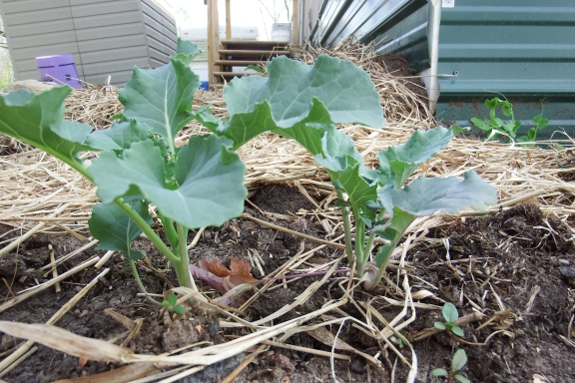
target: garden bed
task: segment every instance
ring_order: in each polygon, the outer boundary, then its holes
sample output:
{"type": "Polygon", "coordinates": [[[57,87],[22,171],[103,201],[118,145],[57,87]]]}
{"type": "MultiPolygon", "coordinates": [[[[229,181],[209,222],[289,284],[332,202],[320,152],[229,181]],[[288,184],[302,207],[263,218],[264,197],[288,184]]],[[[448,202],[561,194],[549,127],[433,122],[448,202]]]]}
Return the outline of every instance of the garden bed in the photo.
{"type": "MultiPolygon", "coordinates": [[[[84,249],[56,267],[59,275],[87,262],[88,266],[61,281],[59,294],[51,287],[11,307],[1,306],[0,319],[26,323],[45,323],[88,284],[98,278],[84,296],[54,324],[84,337],[121,342],[137,354],[158,355],[188,346],[202,351],[212,344],[247,341],[254,330],[277,329],[277,335],[258,341],[236,356],[225,358],[223,352],[211,354],[222,360],[190,375],[185,381],[221,381],[238,370],[236,381],[305,382],[333,380],[367,382],[406,381],[410,366],[417,366],[417,381],[438,381],[428,375],[434,367],[448,367],[455,349],[465,348],[469,359],[462,373],[473,381],[570,381],[575,377],[570,361],[575,354],[573,324],[575,299],[573,271],[573,153],[569,150],[544,150],[481,142],[472,138],[455,138],[443,151],[419,169],[415,176],[458,176],[472,168],[499,191],[499,203],[482,216],[466,211],[461,218],[438,215],[415,221],[395,255],[386,280],[370,293],[344,273],[268,283],[241,312],[211,305],[191,308],[184,317],[172,318],[137,294],[138,290],[122,255],[93,250],[96,244],[86,229],[91,207],[96,201],[94,187],[50,156],[8,142],[0,159],[1,174],[0,241],[7,254],[0,261],[0,271],[10,289],[1,287],[7,299],[28,287],[51,281],[50,252],[58,260],[80,248],[84,249]],[[455,340],[442,331],[425,338],[440,318],[443,302],[453,302],[461,315],[478,313],[474,321],[464,325],[465,341],[455,340]],[[422,339],[400,348],[395,331],[410,339],[422,339]],[[109,308],[125,317],[124,322],[112,318],[109,308]],[[331,347],[334,335],[348,344],[331,347]],[[103,265],[97,262],[93,257],[110,257],[103,265]]],[[[207,228],[190,251],[192,264],[215,258],[227,264],[231,258],[249,260],[254,277],[326,270],[347,266],[341,250],[341,214],[333,206],[336,196],[325,172],[313,163],[313,158],[293,141],[265,134],[238,150],[247,167],[246,184],[251,192],[246,205],[247,216],[230,221],[219,229],[207,228]]],[[[387,126],[381,130],[349,125],[342,127],[371,166],[379,149],[404,142],[414,129],[435,126],[423,101],[361,50],[332,52],[355,61],[371,74],[385,109],[387,126]]],[[[42,382],[79,377],[112,370],[116,377],[130,374],[118,363],[86,362],[40,345],[35,352],[1,378],[10,382],[42,382]]],[[[112,96],[114,88],[98,88],[73,94],[68,103],[68,117],[105,128],[110,115],[119,111],[112,96]]],[[[144,237],[137,244],[148,256],[137,264],[149,293],[161,294],[175,283],[175,274],[144,237]]],[[[196,104],[211,103],[216,114],[226,115],[220,94],[198,92],[196,104]]],[[[8,359],[18,341],[5,335],[1,351],[8,359]]],[[[142,364],[136,374],[168,368],[158,358],[157,365],[142,364]]],[[[202,131],[193,123],[181,135],[180,142],[202,131]]],[[[209,299],[218,296],[210,287],[200,283],[200,289],[209,299]]]]}

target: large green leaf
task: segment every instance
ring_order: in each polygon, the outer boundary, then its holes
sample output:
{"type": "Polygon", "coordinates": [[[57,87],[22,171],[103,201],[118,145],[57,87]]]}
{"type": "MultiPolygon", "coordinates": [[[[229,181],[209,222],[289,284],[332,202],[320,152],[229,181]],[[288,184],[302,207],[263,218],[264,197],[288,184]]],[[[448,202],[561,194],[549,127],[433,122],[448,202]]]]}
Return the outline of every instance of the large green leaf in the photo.
{"type": "Polygon", "coordinates": [[[92,148],[99,151],[112,150],[121,150],[129,148],[132,143],[141,141],[147,139],[151,128],[143,125],[133,120],[118,123],[114,123],[109,129],[101,130],[94,132],[88,136],[85,143],[92,148]]]}
{"type": "Polygon", "coordinates": [[[234,133],[234,146],[238,147],[265,130],[262,125],[276,129],[276,133],[290,137],[294,135],[294,131],[282,133],[282,129],[287,129],[299,126],[298,135],[302,133],[304,125],[343,123],[358,123],[380,128],[384,124],[382,107],[379,102],[379,94],[375,91],[374,86],[366,72],[350,63],[321,54],[312,66],[283,57],[273,59],[268,65],[269,77],[251,76],[233,80],[226,89],[224,96],[230,117],[218,130],[221,135],[228,130],[246,130],[242,135],[234,133]]]}
{"type": "Polygon", "coordinates": [[[380,173],[386,175],[383,179],[390,177],[394,179],[395,188],[400,188],[411,174],[416,170],[418,166],[433,157],[436,153],[444,148],[454,136],[453,130],[440,127],[425,131],[417,130],[404,145],[396,146],[391,146],[387,149],[380,151],[378,158],[380,162],[380,173]]]}
{"type": "Polygon", "coordinates": [[[77,156],[78,152],[90,149],[83,144],[92,128],[87,125],[63,120],[65,108],[63,101],[72,90],[68,85],[63,87],[56,87],[39,94],[35,94],[25,89],[21,89],[6,95],[0,93],[0,132],[20,140],[45,151],[68,163],[77,167],[82,166],[77,156]]]}
{"type": "MultiPolygon", "coordinates": [[[[144,256],[140,251],[134,250],[130,246],[132,241],[140,235],[141,231],[131,219],[113,202],[108,204],[100,204],[94,205],[91,217],[88,222],[90,231],[94,237],[100,241],[96,249],[102,249],[122,252],[130,259],[138,259],[144,256]]],[[[152,224],[152,218],[148,211],[148,205],[141,200],[127,202],[148,224],[152,224]]]]}
{"type": "Polygon", "coordinates": [[[377,201],[377,189],[375,185],[371,185],[361,176],[365,171],[365,167],[363,159],[359,153],[355,148],[353,140],[345,134],[330,126],[325,132],[321,140],[322,148],[322,153],[315,156],[315,161],[327,170],[335,186],[339,188],[346,193],[348,197],[348,201],[351,205],[354,212],[360,214],[366,211],[366,204],[370,201],[377,201]]]}
{"type": "Polygon", "coordinates": [[[173,57],[183,62],[188,66],[192,60],[203,52],[198,45],[190,41],[182,40],[178,36],[177,48],[176,55],[173,57]]]}
{"type": "Polygon", "coordinates": [[[228,150],[229,140],[223,137],[209,136],[193,136],[187,145],[180,148],[175,167],[176,186],[167,182],[164,161],[160,149],[150,140],[133,143],[129,149],[124,150],[120,157],[113,152],[103,152],[99,158],[94,160],[89,170],[93,175],[97,188],[97,195],[105,204],[127,194],[141,194],[158,208],[162,215],[190,228],[213,225],[218,226],[227,220],[241,214],[247,191],[243,183],[244,179],[245,167],[238,155],[228,150]]]}
{"type": "Polygon", "coordinates": [[[464,172],[464,179],[454,178],[430,178],[420,177],[402,189],[397,189],[389,187],[380,189],[378,193],[379,198],[386,211],[391,213],[394,207],[399,207],[404,211],[417,216],[427,216],[439,211],[455,214],[468,207],[478,210],[484,210],[486,206],[497,203],[497,196],[496,189],[485,182],[474,171],[464,172]]]}
{"type": "Polygon", "coordinates": [[[192,118],[190,115],[194,92],[198,89],[200,84],[199,77],[193,73],[184,60],[173,57],[167,65],[151,70],[134,69],[132,78],[119,93],[119,99],[125,108],[122,114],[123,118],[135,120],[144,125],[150,126],[154,132],[162,136],[172,145],[177,132],[192,118]]]}
{"type": "Polygon", "coordinates": [[[326,106],[334,123],[358,123],[376,127],[384,126],[383,111],[379,101],[379,96],[367,73],[350,62],[320,54],[312,67],[284,56],[273,59],[268,65],[269,77],[251,76],[232,81],[224,95],[230,115],[249,112],[257,104],[267,99],[271,106],[273,118],[280,127],[289,127],[308,116],[312,98],[316,98],[323,102],[326,106]]]}

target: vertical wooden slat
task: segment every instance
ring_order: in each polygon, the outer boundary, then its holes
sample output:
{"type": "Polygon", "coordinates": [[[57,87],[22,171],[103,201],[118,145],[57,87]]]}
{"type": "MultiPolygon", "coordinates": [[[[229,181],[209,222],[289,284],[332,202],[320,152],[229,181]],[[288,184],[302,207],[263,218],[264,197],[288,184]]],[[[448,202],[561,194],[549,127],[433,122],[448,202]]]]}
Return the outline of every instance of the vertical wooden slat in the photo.
{"type": "Polygon", "coordinates": [[[226,0],[225,2],[226,20],[226,40],[231,40],[232,38],[231,16],[231,11],[230,0],[226,0]]]}
{"type": "Polygon", "coordinates": [[[293,45],[299,45],[299,13],[298,0],[293,0],[292,3],[292,41],[293,45]]]}
{"type": "Polygon", "coordinates": [[[219,83],[214,76],[214,72],[218,71],[218,68],[215,64],[219,57],[219,22],[218,5],[217,0],[207,0],[208,8],[208,58],[209,80],[209,86],[219,83]]]}

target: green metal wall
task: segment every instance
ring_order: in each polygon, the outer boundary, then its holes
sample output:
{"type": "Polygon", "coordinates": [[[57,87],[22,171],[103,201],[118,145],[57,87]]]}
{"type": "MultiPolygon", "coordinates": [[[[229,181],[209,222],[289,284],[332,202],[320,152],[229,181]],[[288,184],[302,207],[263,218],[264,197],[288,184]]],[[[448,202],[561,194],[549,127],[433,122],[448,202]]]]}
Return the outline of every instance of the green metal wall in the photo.
{"type": "MultiPolygon", "coordinates": [[[[532,124],[530,119],[541,112],[541,104],[545,103],[544,116],[551,120],[547,135],[559,128],[565,128],[572,136],[575,132],[575,0],[454,0],[452,8],[448,6],[449,1],[438,1],[442,6],[439,30],[437,71],[441,92],[436,108],[436,117],[451,122],[466,123],[470,117],[487,115],[487,109],[482,105],[485,98],[501,93],[515,104],[516,115],[526,127],[532,124]]],[[[363,43],[375,43],[377,53],[401,53],[420,71],[430,66],[428,30],[429,3],[421,0],[325,0],[315,33],[310,41],[330,47],[354,34],[363,43]]]]}
{"type": "Polygon", "coordinates": [[[572,135],[575,127],[575,0],[548,0],[544,2],[537,0],[455,0],[454,8],[442,8],[439,44],[438,73],[451,75],[455,77],[438,77],[441,93],[436,112],[438,118],[463,122],[474,116],[485,116],[488,110],[483,106],[483,100],[488,97],[494,97],[496,92],[503,94],[514,103],[517,117],[527,126],[532,125],[530,119],[541,112],[541,104],[545,102],[544,116],[552,120],[546,135],[563,126],[572,135]]]}

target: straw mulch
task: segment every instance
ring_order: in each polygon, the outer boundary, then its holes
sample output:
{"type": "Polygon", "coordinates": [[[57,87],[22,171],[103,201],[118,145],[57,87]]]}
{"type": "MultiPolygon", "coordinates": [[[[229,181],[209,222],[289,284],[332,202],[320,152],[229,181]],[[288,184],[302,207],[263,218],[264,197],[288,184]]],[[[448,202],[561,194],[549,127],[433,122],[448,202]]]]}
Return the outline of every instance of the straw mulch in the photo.
{"type": "MultiPolygon", "coordinates": [[[[483,142],[476,139],[456,138],[436,157],[420,168],[416,176],[425,175],[430,177],[461,176],[465,171],[474,170],[499,190],[499,204],[489,209],[493,211],[523,202],[535,204],[544,211],[556,215],[573,228],[571,214],[575,212],[574,199],[575,186],[571,181],[575,175],[574,156],[571,150],[562,151],[526,148],[493,142],[483,142]]],[[[23,233],[41,222],[45,224],[39,231],[54,233],[73,231],[89,235],[86,229],[91,207],[97,200],[94,186],[66,166],[40,150],[20,150],[14,154],[0,156],[0,224],[8,225],[23,233]]],[[[304,61],[312,62],[316,54],[326,53],[352,61],[370,74],[381,97],[387,123],[384,129],[371,129],[354,125],[347,125],[340,127],[355,140],[357,148],[364,156],[368,164],[373,164],[377,153],[380,149],[405,142],[415,129],[427,129],[437,125],[427,107],[427,101],[409,90],[414,84],[413,79],[399,78],[387,72],[368,47],[342,44],[331,51],[297,52],[304,61]]],[[[310,194],[324,198],[318,205],[327,210],[335,196],[327,175],[299,145],[291,140],[269,134],[258,137],[241,148],[239,152],[247,166],[246,185],[252,190],[260,185],[270,183],[285,183],[305,188],[310,194]]],[[[98,129],[106,128],[111,124],[110,117],[122,111],[122,107],[117,100],[117,89],[113,87],[95,87],[85,90],[75,90],[66,101],[68,119],[90,124],[98,129]]],[[[208,92],[200,91],[196,94],[195,108],[209,102],[215,115],[223,116],[227,114],[221,90],[208,92]]],[[[181,132],[178,140],[184,142],[189,136],[205,131],[194,121],[181,132]]],[[[438,224],[443,220],[437,218],[433,221],[438,224]]],[[[0,246],[5,243],[0,237],[0,246]]]]}

